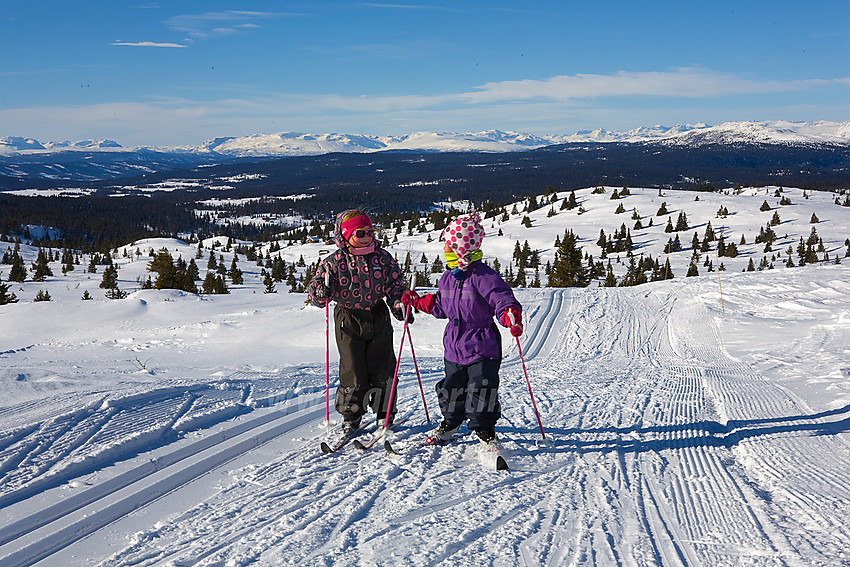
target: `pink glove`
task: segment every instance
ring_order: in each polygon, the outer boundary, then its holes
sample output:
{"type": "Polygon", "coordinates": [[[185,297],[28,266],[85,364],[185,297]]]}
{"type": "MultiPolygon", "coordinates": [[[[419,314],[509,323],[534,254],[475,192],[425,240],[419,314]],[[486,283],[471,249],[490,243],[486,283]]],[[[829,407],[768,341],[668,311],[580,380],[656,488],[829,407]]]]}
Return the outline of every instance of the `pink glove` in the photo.
{"type": "Polygon", "coordinates": [[[427,294],[423,296],[419,296],[415,290],[408,290],[402,296],[400,302],[405,306],[410,305],[415,309],[429,314],[431,313],[436,300],[434,294],[427,294]]]}
{"type": "Polygon", "coordinates": [[[400,302],[406,307],[410,305],[416,308],[416,302],[421,298],[415,290],[410,290],[405,292],[401,297],[400,302]]]}
{"type": "Polygon", "coordinates": [[[509,307],[501,314],[500,321],[503,326],[510,328],[511,335],[518,338],[523,332],[523,327],[522,323],[521,312],[513,307],[509,307]]]}

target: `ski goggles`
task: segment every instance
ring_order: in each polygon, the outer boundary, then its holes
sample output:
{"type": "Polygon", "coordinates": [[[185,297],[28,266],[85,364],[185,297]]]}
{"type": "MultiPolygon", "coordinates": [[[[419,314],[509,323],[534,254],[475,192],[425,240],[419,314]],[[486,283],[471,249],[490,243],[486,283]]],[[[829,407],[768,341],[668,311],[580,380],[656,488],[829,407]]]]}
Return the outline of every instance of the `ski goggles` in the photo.
{"type": "Polygon", "coordinates": [[[358,229],[353,232],[354,236],[358,238],[365,238],[366,236],[370,236],[374,237],[374,233],[375,233],[374,229],[358,229]]]}

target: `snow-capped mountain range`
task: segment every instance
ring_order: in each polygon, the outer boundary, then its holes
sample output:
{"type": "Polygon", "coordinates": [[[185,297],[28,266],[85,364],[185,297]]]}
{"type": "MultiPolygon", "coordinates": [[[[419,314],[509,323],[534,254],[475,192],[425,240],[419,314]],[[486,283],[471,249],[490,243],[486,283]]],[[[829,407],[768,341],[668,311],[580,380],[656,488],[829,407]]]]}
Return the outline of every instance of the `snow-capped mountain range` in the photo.
{"type": "Polygon", "coordinates": [[[492,130],[474,133],[418,132],[403,136],[374,136],[331,133],[321,134],[285,132],[237,137],[219,137],[195,146],[165,147],[124,147],[114,140],[97,140],[49,142],[43,144],[33,138],[19,137],[0,137],[0,155],[39,154],[73,151],[126,151],[147,150],[204,155],[219,155],[235,158],[303,156],[337,152],[364,153],[383,151],[484,152],[525,151],[547,146],[574,142],[633,143],[658,141],[678,145],[694,145],[748,143],[781,144],[814,144],[827,143],[850,144],[850,122],[810,122],[767,121],[763,122],[728,122],[713,126],[703,124],[643,127],[623,132],[600,129],[577,132],[571,135],[538,136],[530,134],[492,130]]]}

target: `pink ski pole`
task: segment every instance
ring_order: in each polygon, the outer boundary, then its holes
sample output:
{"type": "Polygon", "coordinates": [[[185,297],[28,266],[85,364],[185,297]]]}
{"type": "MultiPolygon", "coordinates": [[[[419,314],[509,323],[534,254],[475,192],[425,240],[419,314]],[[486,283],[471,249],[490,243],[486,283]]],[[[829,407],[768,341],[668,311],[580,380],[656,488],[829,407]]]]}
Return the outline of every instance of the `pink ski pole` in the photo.
{"type": "MultiPolygon", "coordinates": [[[[398,373],[403,346],[408,329],[408,318],[411,306],[408,304],[405,310],[405,315],[399,351],[395,367],[392,385],[389,395],[389,400],[384,422],[384,430],[388,429],[390,415],[393,405],[394,393],[397,385],[398,373]]],[[[411,279],[410,288],[411,290],[415,288],[415,272],[411,279]]]]}
{"type": "MultiPolygon", "coordinates": [[[[329,400],[329,344],[330,346],[329,337],[329,310],[330,296],[326,300],[325,310],[326,320],[326,422],[325,420],[326,425],[330,423],[329,400]]],[[[325,274],[325,287],[329,292],[330,282],[330,273],[326,271],[325,274]]]]}
{"type": "MultiPolygon", "coordinates": [[[[518,335],[515,339],[520,358],[523,371],[527,384],[532,403],[533,408],[543,439],[547,438],[545,434],[532,390],[529,378],[527,372],[518,335]]],[[[509,311],[508,313],[512,326],[516,324],[513,312],[509,311]]]]}
{"type": "Polygon", "coordinates": [[[407,335],[413,359],[423,403],[424,408],[427,422],[430,423],[430,419],[429,415],[425,396],[420,373],[419,371],[418,364],[413,346],[412,339],[409,326],[407,328],[407,335]]]}

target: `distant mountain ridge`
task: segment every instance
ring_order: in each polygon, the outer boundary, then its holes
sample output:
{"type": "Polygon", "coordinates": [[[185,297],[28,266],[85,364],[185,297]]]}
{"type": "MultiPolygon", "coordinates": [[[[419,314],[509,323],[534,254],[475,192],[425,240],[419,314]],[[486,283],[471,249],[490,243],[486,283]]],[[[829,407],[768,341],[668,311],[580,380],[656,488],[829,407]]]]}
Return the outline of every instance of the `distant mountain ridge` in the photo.
{"type": "MultiPolygon", "coordinates": [[[[755,154],[773,153],[773,161],[787,163],[786,172],[810,170],[788,159],[801,152],[817,162],[816,169],[828,164],[829,176],[837,175],[833,155],[846,155],[850,149],[850,122],[727,122],[714,127],[705,124],[643,127],[625,132],[615,132],[602,129],[578,132],[568,136],[539,136],[523,133],[492,130],[474,133],[420,132],[395,137],[330,133],[320,134],[285,132],[237,137],[219,137],[195,146],[158,148],[142,147],[123,147],[113,139],[42,143],[31,137],[0,137],[0,191],[36,188],[54,188],[73,183],[85,183],[203,167],[296,158],[340,159],[326,155],[360,157],[368,161],[377,160],[379,155],[415,153],[458,157],[460,161],[478,160],[483,156],[502,154],[502,160],[517,161],[506,157],[512,154],[567,151],[585,148],[602,160],[612,158],[618,168],[640,168],[638,164],[626,165],[633,155],[653,155],[662,153],[670,159],[684,160],[681,150],[703,153],[706,160],[714,159],[709,154],[727,153],[733,162],[755,154]]],[[[675,183],[675,180],[640,177],[642,182],[675,183]]],[[[772,170],[770,159],[762,165],[772,170]]]]}
{"type": "Polygon", "coordinates": [[[727,122],[712,127],[705,124],[643,127],[621,132],[598,129],[560,136],[540,136],[510,131],[490,130],[474,133],[432,132],[417,132],[402,136],[377,136],[331,133],[319,134],[284,132],[236,137],[219,137],[195,146],[126,148],[113,140],[92,140],[41,143],[33,138],[17,137],[0,137],[0,155],[11,156],[18,154],[36,155],[70,151],[132,152],[142,150],[166,153],[217,155],[233,158],[306,156],[340,152],[347,153],[365,153],[381,151],[472,152],[495,152],[527,151],[547,146],[567,143],[596,142],[636,143],[657,141],[675,145],[694,145],[748,143],[783,144],[850,144],[850,122],[811,122],[766,121],[762,122],[727,122]]]}

